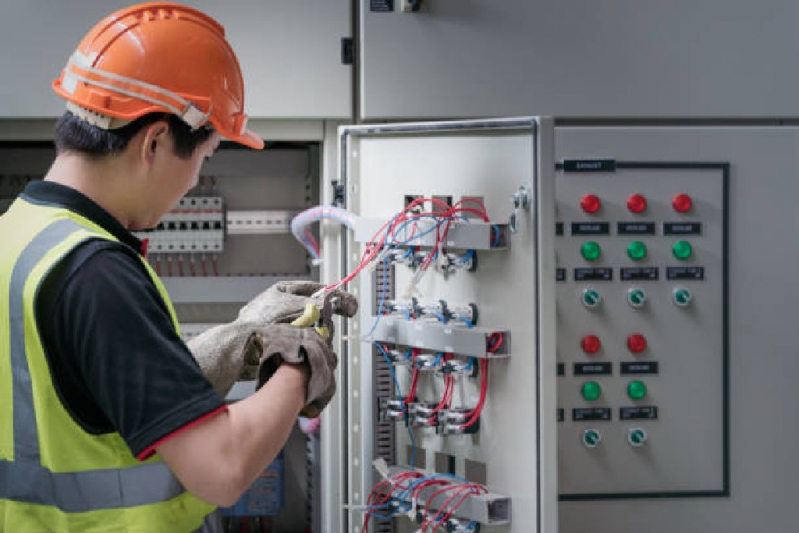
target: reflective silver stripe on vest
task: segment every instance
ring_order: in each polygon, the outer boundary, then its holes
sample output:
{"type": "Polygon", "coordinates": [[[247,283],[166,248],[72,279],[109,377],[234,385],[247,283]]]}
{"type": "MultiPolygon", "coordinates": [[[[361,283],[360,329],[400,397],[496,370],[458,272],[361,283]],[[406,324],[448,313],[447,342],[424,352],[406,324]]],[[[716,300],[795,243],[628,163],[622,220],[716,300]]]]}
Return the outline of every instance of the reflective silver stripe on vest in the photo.
{"type": "Polygon", "coordinates": [[[68,218],[51,224],[35,237],[25,248],[15,264],[11,278],[9,299],[10,351],[13,385],[14,461],[0,461],[0,499],[54,506],[65,512],[78,512],[153,504],[174,498],[185,491],[164,463],[153,463],[120,469],[108,469],[71,473],[54,473],[42,466],[40,454],[30,373],[25,348],[24,304],[23,291],[28,277],[34,268],[51,249],[73,233],[88,229],[68,218]]]}

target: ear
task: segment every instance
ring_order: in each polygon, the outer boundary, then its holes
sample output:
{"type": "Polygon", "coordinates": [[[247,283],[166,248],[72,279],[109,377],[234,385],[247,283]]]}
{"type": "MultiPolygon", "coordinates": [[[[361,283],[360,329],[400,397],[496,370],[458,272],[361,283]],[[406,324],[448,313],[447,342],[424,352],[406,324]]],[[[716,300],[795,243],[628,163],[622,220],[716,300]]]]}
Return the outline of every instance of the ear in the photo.
{"type": "Polygon", "coordinates": [[[161,151],[168,149],[166,141],[169,134],[169,127],[166,121],[159,120],[145,127],[141,133],[140,156],[142,161],[149,165],[153,163],[157,154],[161,151]]]}

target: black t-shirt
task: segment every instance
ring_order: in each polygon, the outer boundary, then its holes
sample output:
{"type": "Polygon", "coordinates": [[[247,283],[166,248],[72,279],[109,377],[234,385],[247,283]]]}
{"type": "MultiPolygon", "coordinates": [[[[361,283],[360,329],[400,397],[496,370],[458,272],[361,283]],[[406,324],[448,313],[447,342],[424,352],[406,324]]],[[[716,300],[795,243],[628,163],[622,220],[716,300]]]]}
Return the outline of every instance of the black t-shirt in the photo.
{"type": "Polygon", "coordinates": [[[51,182],[33,182],[27,186],[22,196],[30,202],[64,207],[93,221],[120,239],[120,244],[100,238],[84,242],[62,259],[43,281],[35,303],[36,319],[58,396],[75,421],[90,434],[119,432],[135,456],[142,459],[151,454],[154,445],[195,421],[224,409],[224,401],[212,388],[184,343],[174,330],[167,308],[138,256],[142,243],[97,204],[73,189],[51,182]]]}

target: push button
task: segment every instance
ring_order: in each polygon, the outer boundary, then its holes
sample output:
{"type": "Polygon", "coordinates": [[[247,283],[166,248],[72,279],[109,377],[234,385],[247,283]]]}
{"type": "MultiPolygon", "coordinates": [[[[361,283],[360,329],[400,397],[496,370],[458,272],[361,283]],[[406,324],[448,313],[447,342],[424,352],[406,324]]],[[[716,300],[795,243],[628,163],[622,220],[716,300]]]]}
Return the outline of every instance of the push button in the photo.
{"type": "Polygon", "coordinates": [[[601,249],[598,243],[592,241],[588,241],[583,244],[581,248],[581,253],[583,257],[586,261],[596,261],[600,257],[601,253],[601,249]]]}
{"type": "Polygon", "coordinates": [[[581,200],[581,207],[585,213],[593,214],[599,211],[601,207],[601,201],[598,196],[592,194],[588,194],[583,196],[581,200]]]}
{"type": "Polygon", "coordinates": [[[634,400],[640,400],[647,396],[647,388],[645,384],[641,381],[633,381],[628,384],[627,391],[629,397],[634,400]]]}
{"type": "Polygon", "coordinates": [[[601,342],[598,336],[592,335],[586,335],[581,341],[581,347],[583,351],[587,354],[594,354],[598,352],[601,347],[601,342]]]}
{"type": "Polygon", "coordinates": [[[640,213],[644,211],[647,206],[647,200],[643,195],[639,194],[634,194],[629,196],[627,200],[627,206],[629,210],[633,213],[640,213]]]}
{"type": "Polygon", "coordinates": [[[672,205],[675,211],[681,213],[685,213],[691,210],[693,204],[692,199],[689,195],[685,194],[677,194],[672,200],[672,205]]]}
{"type": "Polygon", "coordinates": [[[598,400],[601,396],[601,387],[598,383],[593,381],[589,381],[584,383],[581,390],[581,394],[586,401],[594,401],[598,400]]]}

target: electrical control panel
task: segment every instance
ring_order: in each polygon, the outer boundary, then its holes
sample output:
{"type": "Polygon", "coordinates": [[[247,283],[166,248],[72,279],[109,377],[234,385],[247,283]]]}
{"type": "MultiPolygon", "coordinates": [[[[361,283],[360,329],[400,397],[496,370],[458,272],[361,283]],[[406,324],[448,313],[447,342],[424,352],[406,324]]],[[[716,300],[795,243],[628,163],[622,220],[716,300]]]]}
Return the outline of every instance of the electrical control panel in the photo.
{"type": "Polygon", "coordinates": [[[727,199],[729,164],[719,163],[656,161],[643,163],[596,159],[560,161],[556,178],[557,214],[556,236],[557,278],[559,486],[561,499],[592,499],[629,497],[722,495],[728,491],[727,398],[727,199]]]}
{"type": "Polygon", "coordinates": [[[413,531],[438,527],[450,531],[545,532],[555,527],[555,422],[554,339],[554,265],[552,261],[554,218],[551,122],[529,119],[352,127],[341,129],[342,179],[347,193],[347,206],[359,219],[344,251],[350,285],[361,305],[358,317],[350,322],[344,402],[347,455],[341,474],[347,478],[347,492],[338,506],[349,510],[341,531],[413,531]]]}

